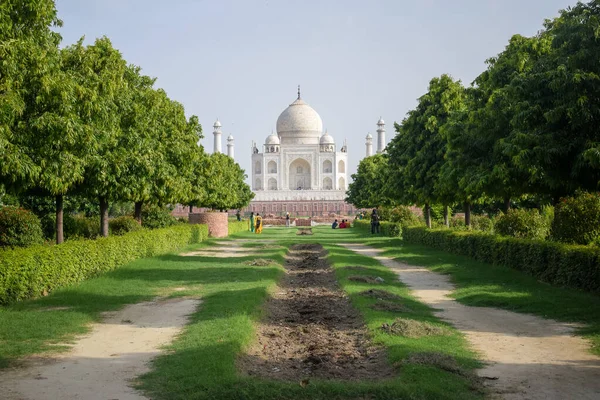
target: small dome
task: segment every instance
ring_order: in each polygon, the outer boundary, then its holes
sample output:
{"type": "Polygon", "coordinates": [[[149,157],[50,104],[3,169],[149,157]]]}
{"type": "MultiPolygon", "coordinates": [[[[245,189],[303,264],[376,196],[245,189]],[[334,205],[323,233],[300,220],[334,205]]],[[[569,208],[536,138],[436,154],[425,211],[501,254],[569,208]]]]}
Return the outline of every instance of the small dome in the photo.
{"type": "Polygon", "coordinates": [[[370,134],[372,133],[368,133],[366,137],[366,139],[371,139],[374,137],[370,134]]]}
{"type": "Polygon", "coordinates": [[[233,141],[234,139],[232,135],[230,134],[227,139],[227,141],[233,141]]]}
{"type": "Polygon", "coordinates": [[[280,144],[280,140],[278,136],[272,133],[272,134],[268,136],[265,142],[265,144],[269,145],[276,144],[274,145],[278,145],[280,144]]]}
{"type": "Polygon", "coordinates": [[[220,128],[222,126],[219,120],[217,119],[218,120],[214,123],[213,127],[216,128],[220,128]]]}
{"type": "Polygon", "coordinates": [[[379,122],[378,120],[377,125],[385,125],[385,121],[380,117],[379,122]]]}
{"type": "Polygon", "coordinates": [[[332,136],[330,136],[326,131],[326,133],[322,135],[320,139],[320,143],[321,145],[330,144],[334,144],[334,140],[332,136]]]}

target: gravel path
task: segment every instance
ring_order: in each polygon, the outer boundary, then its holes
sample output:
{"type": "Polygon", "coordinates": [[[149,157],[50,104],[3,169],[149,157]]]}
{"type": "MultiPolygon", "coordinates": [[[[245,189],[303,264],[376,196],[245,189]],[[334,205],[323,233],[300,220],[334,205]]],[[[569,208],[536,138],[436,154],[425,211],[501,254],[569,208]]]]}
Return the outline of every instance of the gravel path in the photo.
{"type": "Polygon", "coordinates": [[[432,272],[425,268],[407,265],[381,255],[381,250],[358,244],[342,244],[346,248],[379,261],[399,274],[399,279],[411,289],[416,297],[437,310],[436,315],[449,322],[464,333],[471,344],[480,354],[488,366],[478,371],[481,376],[499,378],[489,381],[488,385],[495,398],[518,400],[600,399],[600,358],[589,353],[589,343],[582,338],[574,335],[574,325],[493,308],[464,306],[448,296],[456,288],[446,276],[432,272]]]}
{"type": "Polygon", "coordinates": [[[131,382],[138,376],[148,371],[148,362],[160,353],[160,348],[173,340],[187,322],[187,316],[195,311],[200,301],[189,299],[172,299],[147,302],[130,305],[117,312],[107,313],[106,318],[102,323],[95,324],[90,334],[77,341],[69,353],[52,358],[32,358],[24,361],[24,366],[2,371],[0,375],[0,399],[7,400],[107,400],[111,399],[126,400],[142,400],[146,398],[130,387],[131,382]]]}

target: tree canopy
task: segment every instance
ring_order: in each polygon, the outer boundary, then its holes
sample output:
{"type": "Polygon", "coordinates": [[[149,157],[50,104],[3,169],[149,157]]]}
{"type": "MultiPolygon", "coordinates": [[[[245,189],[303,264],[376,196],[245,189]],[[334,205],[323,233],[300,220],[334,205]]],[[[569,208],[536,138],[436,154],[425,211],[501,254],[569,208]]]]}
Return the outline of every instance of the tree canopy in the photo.
{"type": "Polygon", "coordinates": [[[198,143],[202,136],[202,128],[196,116],[187,116],[183,105],[168,97],[165,91],[155,87],[155,78],[143,75],[140,67],[127,62],[106,36],[86,45],[83,38],[76,43],[60,48],[61,38],[52,28],[62,25],[53,0],[5,0],[0,6],[0,132],[0,192],[17,193],[27,191],[28,195],[55,197],[57,243],[62,242],[63,196],[84,197],[99,204],[101,219],[101,234],[108,235],[108,209],[111,202],[130,201],[135,203],[135,215],[140,221],[143,204],[197,204],[216,209],[241,208],[253,198],[250,189],[245,183],[245,172],[231,159],[222,155],[208,156],[198,143]]]}
{"type": "Polygon", "coordinates": [[[533,37],[513,36],[503,52],[487,60],[487,67],[468,88],[464,88],[445,74],[432,80],[426,93],[419,98],[416,108],[409,111],[401,123],[395,125],[397,134],[388,145],[388,164],[375,167],[367,162],[353,177],[356,183],[349,186],[348,200],[360,207],[371,191],[365,182],[378,180],[388,182],[389,198],[376,200],[382,202],[423,205],[464,203],[467,219],[472,202],[503,202],[506,209],[515,201],[555,202],[562,196],[570,195],[579,190],[597,191],[600,187],[600,64],[600,0],[594,0],[561,11],[558,17],[546,21],[542,30],[533,37]]]}

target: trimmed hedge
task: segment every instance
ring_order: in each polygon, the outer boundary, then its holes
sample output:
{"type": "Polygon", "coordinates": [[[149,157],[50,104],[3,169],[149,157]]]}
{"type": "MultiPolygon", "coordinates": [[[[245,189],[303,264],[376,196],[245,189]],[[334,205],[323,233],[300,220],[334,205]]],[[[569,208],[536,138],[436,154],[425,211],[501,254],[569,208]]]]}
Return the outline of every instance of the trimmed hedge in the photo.
{"type": "MultiPolygon", "coordinates": [[[[401,237],[403,230],[401,223],[396,223],[385,221],[380,221],[380,233],[390,237],[401,237]]],[[[369,220],[355,220],[352,222],[352,226],[369,233],[371,232],[371,224],[369,220]]]]}
{"type": "Polygon", "coordinates": [[[57,288],[76,283],[112,270],[137,259],[172,252],[189,244],[198,243],[208,238],[208,229],[206,225],[179,225],[167,228],[154,230],[141,230],[120,236],[116,236],[94,240],[72,240],[56,246],[45,246],[41,245],[20,249],[0,251],[0,305],[44,295],[57,288]]]}
{"type": "Polygon", "coordinates": [[[131,216],[121,216],[109,220],[109,229],[112,235],[123,235],[130,232],[138,231],[144,228],[131,216]]]}
{"type": "Polygon", "coordinates": [[[454,231],[446,229],[434,230],[420,227],[404,228],[403,238],[406,242],[427,245],[451,253],[468,256],[483,262],[510,267],[524,272],[551,284],[576,288],[592,292],[600,292],[600,248],[564,244],[555,242],[520,239],[493,235],[479,232],[454,231]]]}
{"type": "Polygon", "coordinates": [[[248,229],[248,220],[245,220],[241,221],[230,221],[228,225],[228,234],[230,235],[249,230],[248,229]]]}

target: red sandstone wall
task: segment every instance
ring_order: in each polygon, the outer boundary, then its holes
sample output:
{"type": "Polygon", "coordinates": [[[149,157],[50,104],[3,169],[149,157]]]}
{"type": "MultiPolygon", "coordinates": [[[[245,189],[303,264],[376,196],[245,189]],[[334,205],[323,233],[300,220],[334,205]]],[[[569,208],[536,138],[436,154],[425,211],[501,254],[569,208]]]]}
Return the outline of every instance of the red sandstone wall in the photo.
{"type": "Polygon", "coordinates": [[[221,212],[209,212],[205,213],[199,213],[189,214],[189,224],[207,224],[210,237],[222,238],[228,236],[228,214],[221,212]]]}

